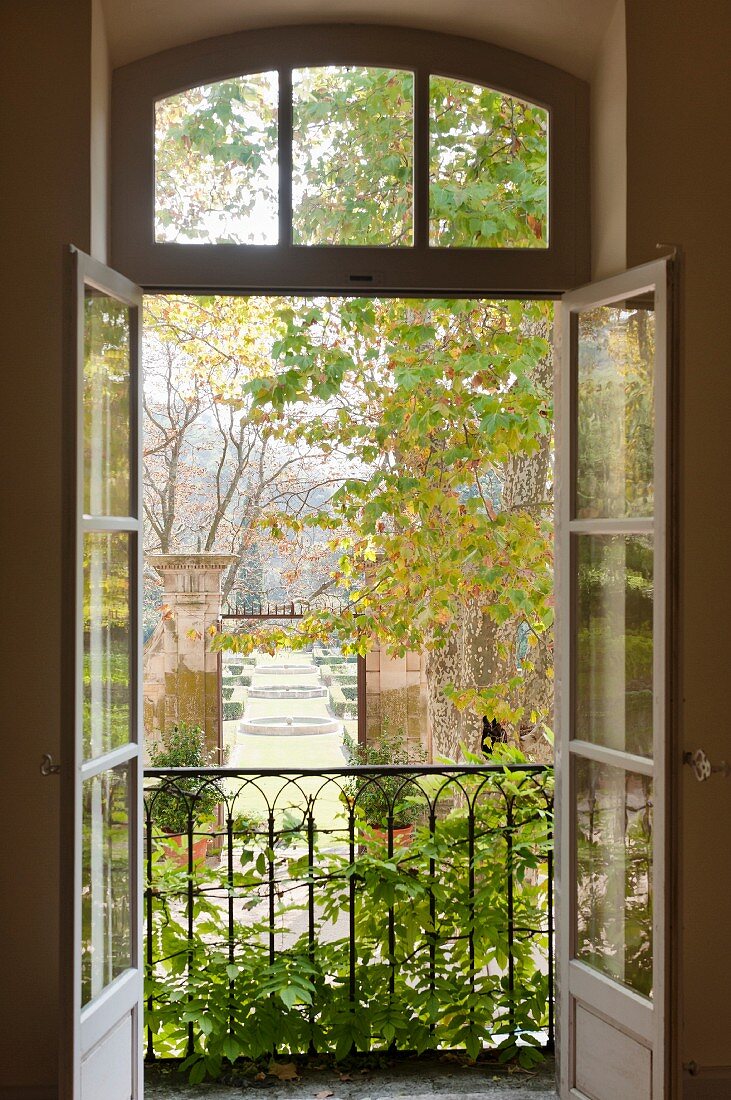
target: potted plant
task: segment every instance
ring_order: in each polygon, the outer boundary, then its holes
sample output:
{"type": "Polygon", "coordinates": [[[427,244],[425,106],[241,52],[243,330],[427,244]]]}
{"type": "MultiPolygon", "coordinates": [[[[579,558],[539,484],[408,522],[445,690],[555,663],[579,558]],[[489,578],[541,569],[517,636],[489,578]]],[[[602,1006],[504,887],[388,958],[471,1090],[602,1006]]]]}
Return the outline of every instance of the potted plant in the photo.
{"type": "MultiPolygon", "coordinates": [[[[424,807],[419,797],[421,789],[417,782],[401,774],[387,774],[354,777],[343,791],[343,800],[363,818],[371,836],[384,845],[388,843],[389,822],[392,831],[394,847],[408,844],[412,838],[415,821],[421,816],[424,807]]],[[[358,744],[346,733],[344,746],[349,765],[374,768],[386,765],[418,764],[425,761],[426,756],[422,748],[410,749],[401,729],[391,733],[385,721],[380,739],[376,743],[358,744]]]]}
{"type": "MultiPolygon", "coordinates": [[[[199,861],[205,858],[208,850],[210,825],[214,822],[216,808],[222,797],[222,792],[218,784],[201,776],[163,778],[158,788],[150,793],[150,818],[152,826],[166,839],[163,847],[166,854],[180,863],[186,863],[188,859],[187,849],[189,824],[194,828],[192,860],[199,861]]],[[[164,733],[160,743],[150,747],[150,762],[154,768],[206,768],[215,763],[213,752],[206,749],[204,732],[200,727],[180,722],[164,733]]]]}

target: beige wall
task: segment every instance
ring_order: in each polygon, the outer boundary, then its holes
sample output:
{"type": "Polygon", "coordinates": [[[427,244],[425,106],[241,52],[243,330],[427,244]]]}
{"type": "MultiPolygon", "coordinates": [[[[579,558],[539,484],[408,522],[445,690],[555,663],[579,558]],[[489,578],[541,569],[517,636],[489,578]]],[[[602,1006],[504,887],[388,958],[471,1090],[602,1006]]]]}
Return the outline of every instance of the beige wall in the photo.
{"type": "Polygon", "coordinates": [[[626,218],[627,212],[626,149],[627,86],[624,0],[618,0],[597,57],[591,83],[591,143],[592,165],[591,177],[592,237],[592,277],[598,279],[618,272],[626,268],[626,218]]]}
{"type": "MultiPolygon", "coordinates": [[[[713,761],[731,760],[728,624],[731,619],[731,524],[729,520],[729,418],[731,407],[731,316],[728,286],[728,231],[726,223],[731,175],[728,106],[731,89],[731,9],[725,0],[632,0],[627,7],[628,55],[628,260],[635,265],[656,256],[656,243],[675,242],[683,248],[682,301],[680,496],[682,526],[681,569],[681,749],[704,748],[713,761]]],[[[731,793],[731,781],[716,777],[701,786],[685,768],[682,778],[683,932],[682,1057],[705,1065],[731,1065],[731,793]]],[[[712,1092],[694,1091],[692,1095],[730,1096],[731,1075],[712,1092]]]]}
{"type": "MultiPolygon", "coordinates": [[[[52,1086],[56,1078],[57,1030],[58,783],[37,772],[42,752],[59,755],[61,589],[62,305],[64,246],[71,241],[88,250],[91,244],[91,134],[94,138],[94,248],[104,255],[106,79],[102,36],[96,40],[92,112],[91,0],[2,0],[3,36],[0,40],[0,146],[4,154],[0,211],[2,334],[5,411],[0,443],[3,449],[2,516],[9,536],[0,540],[5,584],[2,676],[3,730],[2,808],[5,825],[1,859],[3,972],[0,987],[0,1088],[52,1086]]],[[[729,522],[727,518],[728,417],[731,406],[731,317],[725,288],[726,210],[731,172],[725,106],[729,97],[728,47],[731,17],[726,0],[632,0],[627,12],[627,260],[634,264],[653,258],[658,240],[684,246],[681,490],[683,517],[682,609],[683,747],[704,746],[714,760],[729,756],[726,623],[731,613],[729,522]]],[[[682,945],[685,953],[683,1057],[705,1064],[731,1064],[731,958],[729,954],[731,782],[716,778],[703,787],[683,776],[683,850],[685,866],[682,945]]],[[[606,54],[596,69],[594,112],[595,267],[598,273],[622,266],[621,10],[607,33],[606,54]]]]}
{"type": "Polygon", "coordinates": [[[0,499],[4,537],[0,539],[3,583],[3,656],[0,666],[2,709],[2,802],[3,840],[0,851],[2,973],[0,984],[0,1086],[52,1086],[56,1080],[58,1008],[58,866],[59,856],[58,777],[41,778],[39,769],[42,753],[50,752],[59,760],[61,594],[63,317],[65,246],[70,242],[89,248],[89,83],[90,29],[89,0],[27,0],[3,3],[0,43],[0,141],[2,172],[0,295],[3,386],[0,499]]]}
{"type": "Polygon", "coordinates": [[[107,261],[109,189],[109,157],[111,90],[111,71],[104,13],[101,0],[92,0],[91,82],[90,127],[91,216],[90,239],[91,254],[103,263],[107,261]]]}

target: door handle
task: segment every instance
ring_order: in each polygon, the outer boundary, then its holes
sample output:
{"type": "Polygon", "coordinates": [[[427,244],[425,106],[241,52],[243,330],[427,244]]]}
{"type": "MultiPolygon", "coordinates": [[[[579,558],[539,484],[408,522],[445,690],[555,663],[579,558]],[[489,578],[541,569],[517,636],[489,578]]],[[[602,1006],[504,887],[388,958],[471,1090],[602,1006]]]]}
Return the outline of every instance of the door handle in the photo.
{"type": "Polygon", "coordinates": [[[713,765],[703,749],[698,749],[693,752],[685,752],[683,755],[683,763],[690,766],[696,779],[700,782],[706,781],[715,773],[721,773],[726,779],[731,773],[731,765],[722,760],[719,764],[713,765]]]}

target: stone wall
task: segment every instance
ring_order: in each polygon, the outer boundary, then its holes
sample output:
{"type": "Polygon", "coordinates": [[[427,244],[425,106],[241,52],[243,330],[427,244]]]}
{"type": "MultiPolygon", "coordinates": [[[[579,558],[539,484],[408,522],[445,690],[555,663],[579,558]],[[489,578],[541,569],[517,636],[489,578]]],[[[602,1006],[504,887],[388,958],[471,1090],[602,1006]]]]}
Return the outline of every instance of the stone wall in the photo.
{"type": "Polygon", "coordinates": [[[163,606],[161,619],[145,647],[143,662],[143,698],[145,731],[148,741],[159,738],[161,732],[180,721],[199,726],[205,730],[208,748],[218,751],[222,743],[219,716],[218,655],[211,648],[211,628],[216,628],[221,612],[221,577],[234,560],[229,554],[191,554],[151,555],[147,559],[161,577],[163,585],[163,606]]]}

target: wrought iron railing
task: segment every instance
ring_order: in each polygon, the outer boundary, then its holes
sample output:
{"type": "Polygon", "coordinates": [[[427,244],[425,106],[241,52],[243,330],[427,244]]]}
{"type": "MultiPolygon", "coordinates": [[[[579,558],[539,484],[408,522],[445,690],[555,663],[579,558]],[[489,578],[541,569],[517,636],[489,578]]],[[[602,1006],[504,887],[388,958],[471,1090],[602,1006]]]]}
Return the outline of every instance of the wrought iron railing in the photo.
{"type": "Polygon", "coordinates": [[[347,1053],[354,1049],[465,1049],[473,1056],[486,1047],[553,1047],[552,770],[541,765],[501,765],[354,767],[329,770],[148,769],[145,773],[146,873],[147,1056],[185,1058],[196,1072],[218,1073],[224,1061],[273,1053],[347,1053]]]}

